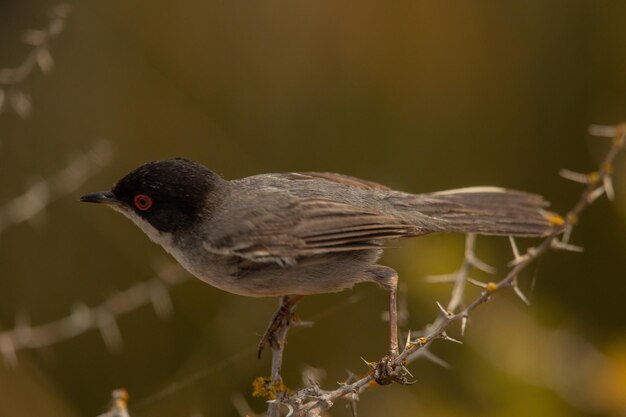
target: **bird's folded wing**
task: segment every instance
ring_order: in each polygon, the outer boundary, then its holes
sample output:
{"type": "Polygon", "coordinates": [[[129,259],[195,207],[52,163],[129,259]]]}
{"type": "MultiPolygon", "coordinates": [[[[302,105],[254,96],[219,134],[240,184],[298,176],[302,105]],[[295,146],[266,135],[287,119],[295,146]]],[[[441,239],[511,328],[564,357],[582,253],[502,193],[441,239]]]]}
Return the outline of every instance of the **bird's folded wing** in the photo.
{"type": "Polygon", "coordinates": [[[292,180],[304,180],[319,179],[343,185],[352,188],[367,190],[389,191],[391,189],[383,184],[347,175],[328,172],[293,172],[295,173],[280,174],[285,178],[292,180]]]}
{"type": "MultiPolygon", "coordinates": [[[[245,214],[245,220],[240,221],[234,233],[225,234],[211,233],[212,237],[204,243],[207,251],[228,255],[233,255],[260,262],[276,262],[282,264],[293,264],[299,257],[327,253],[370,249],[384,246],[384,241],[416,233],[416,227],[394,216],[381,212],[371,211],[345,203],[317,198],[294,199],[289,202],[289,206],[274,210],[257,211],[245,214]],[[281,216],[284,212],[289,217],[281,216]]],[[[257,207],[267,207],[261,204],[257,207]]]]}

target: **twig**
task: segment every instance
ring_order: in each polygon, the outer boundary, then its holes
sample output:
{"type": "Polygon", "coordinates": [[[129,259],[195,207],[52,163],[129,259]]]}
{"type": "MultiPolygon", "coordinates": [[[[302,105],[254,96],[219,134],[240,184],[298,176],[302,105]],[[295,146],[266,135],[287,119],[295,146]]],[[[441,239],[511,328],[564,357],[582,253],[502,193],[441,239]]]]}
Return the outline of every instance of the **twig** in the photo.
{"type": "Polygon", "coordinates": [[[40,179],[30,186],[27,191],[0,206],[0,234],[10,226],[31,220],[55,200],[76,190],[103,167],[111,161],[113,155],[111,144],[107,141],[102,140],[92,145],[91,149],[84,153],[74,156],[69,164],[56,174],[47,179],[40,179]]]}
{"type": "Polygon", "coordinates": [[[151,305],[160,317],[171,313],[171,303],[168,290],[172,287],[180,285],[190,277],[177,266],[167,265],[159,269],[157,276],[147,281],[136,284],[125,290],[113,295],[97,306],[89,307],[83,304],[78,304],[68,316],[48,323],[32,326],[22,321],[16,324],[15,328],[0,332],[0,353],[4,358],[5,362],[12,366],[17,366],[17,351],[25,349],[34,349],[52,345],[77,336],[95,328],[100,331],[107,347],[113,350],[121,349],[121,336],[116,321],[120,316],[127,314],[145,305],[151,305]]]}
{"type": "MultiPolygon", "coordinates": [[[[582,211],[604,193],[610,196],[612,191],[611,174],[614,161],[626,141],[626,123],[613,128],[594,125],[589,131],[606,137],[608,132],[613,138],[613,144],[607,153],[598,170],[586,175],[586,187],[578,201],[564,218],[546,214],[555,227],[554,231],[537,246],[528,248],[522,255],[512,238],[511,243],[514,256],[509,272],[498,282],[481,283],[470,279],[468,274],[472,266],[485,269],[483,264],[475,258],[473,250],[475,239],[472,235],[467,237],[465,260],[458,273],[446,279],[454,283],[451,298],[446,308],[441,307],[442,311],[432,325],[427,328],[425,335],[413,340],[408,340],[404,350],[394,362],[399,369],[423,355],[426,347],[436,340],[456,341],[447,335],[446,331],[453,323],[461,321],[463,330],[467,320],[475,309],[489,300],[493,294],[508,288],[513,289],[522,300],[527,301],[518,286],[518,278],[525,269],[541,256],[552,250],[573,250],[568,241],[571,231],[576,224],[582,211]],[[476,283],[483,288],[482,293],[464,308],[460,308],[466,281],[476,283]]],[[[360,393],[373,382],[373,376],[369,374],[357,380],[344,383],[337,389],[325,392],[318,387],[301,389],[283,401],[294,410],[292,415],[310,417],[317,416],[331,407],[338,399],[345,398],[349,400],[360,393]]],[[[566,175],[580,181],[580,176],[572,176],[571,173],[566,175]]]]}
{"type": "Polygon", "coordinates": [[[7,104],[11,106],[20,117],[25,118],[31,113],[32,105],[28,96],[20,86],[33,72],[38,66],[45,75],[53,69],[54,63],[49,50],[49,43],[51,39],[59,35],[62,31],[70,11],[70,6],[66,4],[58,4],[49,11],[49,24],[41,30],[28,30],[22,36],[22,41],[33,47],[22,63],[16,67],[0,69],[0,114],[7,104]]]}

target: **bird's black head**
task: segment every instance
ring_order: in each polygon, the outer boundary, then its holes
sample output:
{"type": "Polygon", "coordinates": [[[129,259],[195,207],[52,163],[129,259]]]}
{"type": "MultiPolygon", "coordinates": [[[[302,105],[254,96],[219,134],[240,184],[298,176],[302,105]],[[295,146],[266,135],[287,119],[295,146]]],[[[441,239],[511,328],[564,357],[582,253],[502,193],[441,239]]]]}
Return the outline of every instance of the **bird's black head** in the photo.
{"type": "Polygon", "coordinates": [[[219,176],[198,163],[184,158],[177,158],[168,160],[156,161],[145,164],[135,169],[119,180],[110,192],[89,194],[81,197],[81,201],[103,203],[110,205],[132,218],[133,214],[148,222],[156,229],[161,232],[175,232],[190,227],[205,215],[211,215],[207,212],[211,202],[211,194],[216,192],[223,180],[219,176]]]}

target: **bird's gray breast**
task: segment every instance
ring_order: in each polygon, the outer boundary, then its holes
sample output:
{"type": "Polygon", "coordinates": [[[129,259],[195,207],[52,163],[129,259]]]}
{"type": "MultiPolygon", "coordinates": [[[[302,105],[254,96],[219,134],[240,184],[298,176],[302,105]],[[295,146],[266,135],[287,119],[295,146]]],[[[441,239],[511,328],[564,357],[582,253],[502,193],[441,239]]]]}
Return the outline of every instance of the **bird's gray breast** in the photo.
{"type": "Polygon", "coordinates": [[[175,249],[169,251],[184,268],[201,280],[222,290],[235,294],[253,297],[262,297],[292,295],[303,295],[338,292],[364,281],[372,281],[367,271],[378,259],[382,251],[377,249],[317,255],[297,258],[294,265],[283,265],[273,262],[257,262],[234,255],[210,253],[198,242],[184,242],[178,241],[175,249]]]}

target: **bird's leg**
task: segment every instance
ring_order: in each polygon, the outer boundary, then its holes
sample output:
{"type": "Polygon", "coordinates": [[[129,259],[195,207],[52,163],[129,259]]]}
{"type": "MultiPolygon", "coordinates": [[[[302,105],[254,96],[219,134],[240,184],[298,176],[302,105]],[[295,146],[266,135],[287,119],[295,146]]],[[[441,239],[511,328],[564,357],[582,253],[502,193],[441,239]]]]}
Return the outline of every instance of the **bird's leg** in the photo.
{"type": "Polygon", "coordinates": [[[397,273],[394,277],[393,284],[389,291],[389,328],[390,340],[389,355],[395,358],[399,355],[398,344],[398,323],[397,300],[398,278],[397,273]]]}
{"type": "Polygon", "coordinates": [[[291,296],[283,296],[280,300],[280,306],[273,316],[259,343],[257,352],[259,360],[266,345],[273,347],[277,342],[276,334],[283,328],[289,326],[294,318],[294,313],[296,305],[303,297],[302,295],[295,295],[291,296]]]}
{"type": "Polygon", "coordinates": [[[389,291],[389,350],[387,355],[373,367],[374,377],[375,381],[381,385],[385,385],[395,382],[405,385],[412,384],[407,379],[405,375],[406,373],[402,364],[395,363],[399,355],[398,342],[398,322],[397,301],[398,273],[389,267],[377,266],[373,271],[377,282],[382,286],[389,291]]]}

